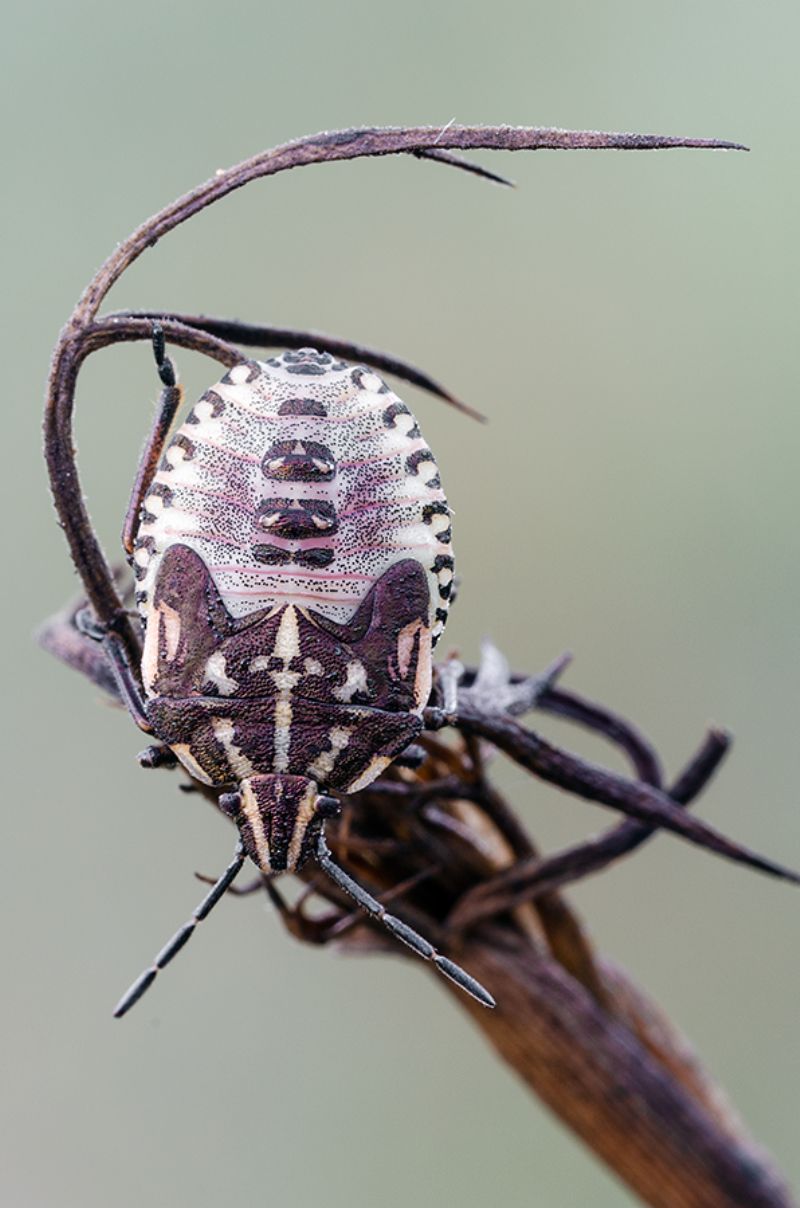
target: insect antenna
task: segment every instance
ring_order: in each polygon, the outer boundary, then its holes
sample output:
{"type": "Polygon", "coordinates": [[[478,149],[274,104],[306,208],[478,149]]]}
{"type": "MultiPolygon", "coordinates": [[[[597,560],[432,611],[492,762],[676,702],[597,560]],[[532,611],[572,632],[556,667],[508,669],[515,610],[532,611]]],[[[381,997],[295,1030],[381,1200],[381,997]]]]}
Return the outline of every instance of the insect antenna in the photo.
{"type": "Polygon", "coordinates": [[[391,933],[424,959],[431,961],[442,974],[454,982],[483,1005],[490,1008],[496,1005],[495,1000],[481,984],[458,965],[444,956],[427,940],[397,917],[387,912],[386,908],[365,890],[335,863],[324,836],[320,834],[317,845],[317,859],[320,866],[333,882],[354,899],[360,908],[383,924],[391,933]]]}
{"type": "Polygon", "coordinates": [[[189,940],[197,925],[206,917],[228,889],[240,871],[246,858],[241,840],[237,845],[233,859],[185,924],[181,927],[156,956],[153,962],[128,989],[117,1005],[113,1013],[115,1018],[122,1018],[150,987],[161,969],[167,965],[189,940]]]}

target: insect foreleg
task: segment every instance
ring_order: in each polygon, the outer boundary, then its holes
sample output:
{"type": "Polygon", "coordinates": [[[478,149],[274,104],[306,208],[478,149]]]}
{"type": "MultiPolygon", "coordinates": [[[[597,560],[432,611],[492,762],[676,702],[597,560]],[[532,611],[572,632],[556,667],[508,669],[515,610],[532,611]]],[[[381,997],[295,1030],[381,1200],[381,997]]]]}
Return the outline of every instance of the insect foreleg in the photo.
{"type": "Polygon", "coordinates": [[[174,753],[167,745],[153,745],[146,748],[138,754],[137,759],[140,766],[146,769],[152,769],[164,767],[170,769],[176,767],[179,761],[174,753]]]}

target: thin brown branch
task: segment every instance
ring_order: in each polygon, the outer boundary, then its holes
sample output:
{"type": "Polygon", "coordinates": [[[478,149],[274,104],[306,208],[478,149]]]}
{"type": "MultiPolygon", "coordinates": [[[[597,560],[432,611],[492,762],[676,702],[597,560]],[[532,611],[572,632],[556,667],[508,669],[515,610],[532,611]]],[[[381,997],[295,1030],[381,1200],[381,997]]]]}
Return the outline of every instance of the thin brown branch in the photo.
{"type": "MultiPolygon", "coordinates": [[[[607,868],[612,863],[635,850],[658,832],[658,828],[629,820],[599,836],[585,840],[544,857],[531,857],[516,864],[513,868],[477,886],[459,901],[450,919],[451,926],[458,928],[469,927],[502,911],[508,910],[607,868]]],[[[669,791],[669,797],[678,804],[687,805],[699,794],[711,778],[729,749],[730,737],[722,731],[712,729],[701,747],[669,791]]]]}
{"type": "Polygon", "coordinates": [[[729,840],[707,824],[684,813],[680,807],[662,792],[642,782],[632,782],[608,770],[554,746],[533,732],[525,729],[508,716],[487,716],[469,708],[461,708],[456,722],[461,732],[475,734],[491,742],[540,778],[591,801],[617,809],[650,826],[661,827],[730,860],[748,865],[769,875],[800,884],[800,875],[729,840]]]}
{"type": "Polygon", "coordinates": [[[152,311],[123,311],[108,315],[107,321],[125,322],[132,319],[146,320],[152,323],[170,322],[204,332],[221,340],[245,347],[269,348],[274,347],[298,349],[309,345],[322,348],[334,355],[366,364],[382,372],[391,374],[436,396],[477,421],[486,423],[486,416],[463,402],[419,368],[401,359],[363,345],[316,331],[248,323],[233,319],[152,311]]]}

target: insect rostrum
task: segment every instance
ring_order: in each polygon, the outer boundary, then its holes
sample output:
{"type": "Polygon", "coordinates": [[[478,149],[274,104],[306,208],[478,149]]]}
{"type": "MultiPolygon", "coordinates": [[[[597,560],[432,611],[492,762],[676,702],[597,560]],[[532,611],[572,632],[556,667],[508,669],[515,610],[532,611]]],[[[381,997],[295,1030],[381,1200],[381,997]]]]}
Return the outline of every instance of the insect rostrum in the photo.
{"type": "MultiPolygon", "coordinates": [[[[364,910],[486,1006],[495,1005],[484,988],[364,889],[330,857],[323,823],[339,811],[339,797],[365,790],[425,731],[455,717],[455,696],[431,712],[432,650],[447,618],[453,579],[450,516],[434,460],[409,409],[373,370],[385,370],[460,404],[426,375],[403,362],[341,340],[215,318],[129,312],[98,318],[103,298],[130,264],[173,227],[251,179],[309,163],[406,152],[465,168],[448,148],[567,149],[731,146],[710,141],[501,127],[449,127],[445,130],[359,130],[314,136],[265,153],[212,178],[137,229],[102,266],[79,302],[54,352],[45,423],[46,452],[56,504],[89,604],[71,631],[48,641],[52,649],[106,687],[112,682],[140,727],[160,741],[141,760],[147,767],[179,762],[239,828],[239,844],[231,864],[186,924],[123,999],[116,1013],[126,1012],[228,888],[248,857],[267,881],[312,859],[364,910]],[[134,568],[137,622],[133,624],[89,522],[74,461],[71,424],[76,377],[85,357],[111,342],[152,339],[164,393],[134,486],[123,542],[134,568]],[[225,376],[197,402],[170,441],[169,434],[181,398],[165,342],[207,354],[228,367],[225,376]],[[263,361],[252,359],[240,348],[277,345],[289,350],[263,361]]],[[[589,795],[708,845],[713,832],[664,798],[639,801],[591,780],[589,795]]],[[[493,728],[472,711],[464,724],[520,757],[524,742],[509,725],[493,728]]],[[[730,845],[724,854],[756,864],[756,859],[730,845]]]]}

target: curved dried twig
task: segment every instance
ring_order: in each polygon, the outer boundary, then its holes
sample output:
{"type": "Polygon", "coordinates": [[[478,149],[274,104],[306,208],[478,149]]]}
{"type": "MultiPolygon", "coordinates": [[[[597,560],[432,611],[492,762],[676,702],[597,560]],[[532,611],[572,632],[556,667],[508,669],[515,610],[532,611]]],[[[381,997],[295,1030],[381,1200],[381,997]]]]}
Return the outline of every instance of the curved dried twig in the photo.
{"type": "MultiPolygon", "coordinates": [[[[507,871],[477,886],[461,898],[449,920],[450,925],[456,928],[467,928],[487,919],[605,869],[612,863],[635,850],[657,833],[659,828],[628,820],[602,834],[543,857],[535,856],[520,861],[507,871]]],[[[729,749],[731,739],[724,731],[712,730],[699,750],[669,790],[669,799],[681,805],[688,805],[697,797],[713,775],[729,749]]]]}
{"type": "Polygon", "coordinates": [[[542,779],[591,801],[617,809],[649,827],[661,827],[728,859],[748,865],[769,875],[800,884],[800,875],[729,840],[708,825],[686,814],[679,805],[663,792],[642,781],[632,782],[606,769],[558,748],[533,732],[525,729],[509,716],[489,716],[469,707],[459,709],[456,720],[459,729],[466,734],[472,734],[489,741],[542,779]]]}
{"type": "Polygon", "coordinates": [[[174,228],[233,191],[258,178],[317,163],[398,154],[434,157],[458,167],[446,153],[474,149],[509,150],[555,150],[586,149],[650,150],[683,147],[729,149],[744,149],[738,144],[722,141],[516,127],[469,127],[449,125],[444,128],[369,128],[323,133],[287,143],[220,172],[143,223],[104,262],[82,294],[57,343],[52,360],[45,417],[45,450],[55,504],[75,563],[98,621],[116,630],[133,663],[138,659],[138,638],[123,612],[104,553],[91,527],[77,473],[72,435],[72,417],[75,387],[80,366],[92,348],[86,337],[109,290],[133,262],[174,228]]]}
{"type": "Polygon", "coordinates": [[[334,355],[366,364],[379,371],[391,374],[436,396],[479,422],[486,422],[486,416],[463,402],[430,376],[408,362],[374,349],[321,332],[255,324],[223,318],[151,311],[129,311],[112,314],[108,319],[123,324],[130,320],[146,320],[163,324],[173,322],[246,347],[265,347],[301,348],[308,345],[323,348],[334,355]]]}

